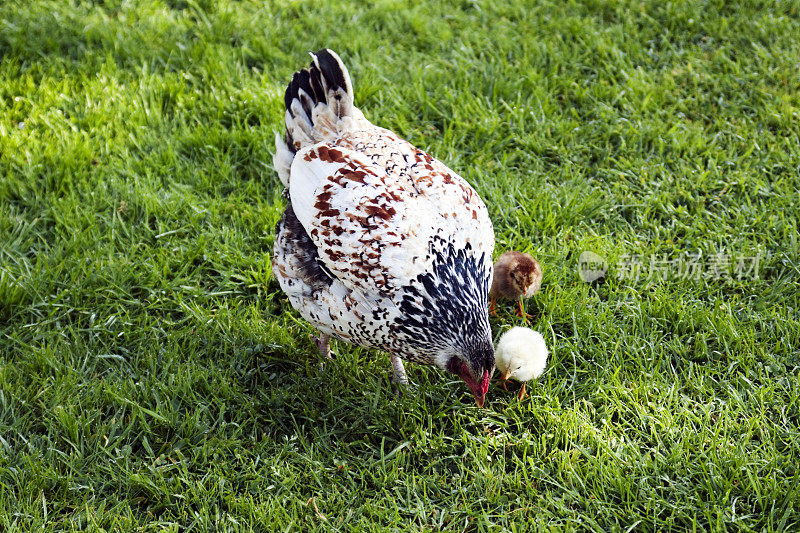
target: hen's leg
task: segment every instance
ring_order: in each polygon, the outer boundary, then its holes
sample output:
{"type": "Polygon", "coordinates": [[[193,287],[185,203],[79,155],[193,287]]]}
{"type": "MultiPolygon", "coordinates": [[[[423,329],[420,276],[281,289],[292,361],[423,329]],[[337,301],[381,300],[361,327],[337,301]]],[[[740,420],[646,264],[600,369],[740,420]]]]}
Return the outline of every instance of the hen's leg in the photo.
{"type": "MultiPolygon", "coordinates": [[[[320,333],[318,337],[310,333],[309,337],[316,346],[320,355],[325,359],[329,360],[333,358],[333,355],[330,349],[330,336],[322,333],[320,333]]],[[[319,367],[320,365],[320,370],[324,370],[324,362],[320,360],[319,367]]]]}
{"type": "Polygon", "coordinates": [[[396,355],[390,352],[390,359],[393,367],[390,378],[391,388],[393,393],[399,396],[402,391],[397,387],[399,385],[404,387],[408,385],[408,380],[402,360],[396,355]]]}

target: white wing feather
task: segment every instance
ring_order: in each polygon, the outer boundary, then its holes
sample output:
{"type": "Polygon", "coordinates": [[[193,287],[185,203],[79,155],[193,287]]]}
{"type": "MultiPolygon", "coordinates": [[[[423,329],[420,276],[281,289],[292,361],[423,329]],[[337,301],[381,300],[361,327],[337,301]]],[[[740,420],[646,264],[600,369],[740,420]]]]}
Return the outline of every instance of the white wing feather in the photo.
{"type": "MultiPolygon", "coordinates": [[[[330,271],[349,288],[369,293],[376,291],[388,296],[406,285],[419,274],[428,271],[435,256],[435,248],[448,242],[460,249],[471,243],[471,254],[488,252],[490,258],[494,244],[493,231],[485,207],[469,185],[439,162],[431,159],[436,166],[433,173],[423,168],[399,173],[396,164],[388,165],[346,147],[336,146],[318,144],[298,152],[291,166],[290,197],[297,217],[318,249],[321,260],[330,271]],[[436,235],[442,235],[441,242],[435,240],[436,235]],[[387,165],[394,170],[390,175],[387,165]]],[[[397,144],[390,146],[397,156],[397,144]]]]}

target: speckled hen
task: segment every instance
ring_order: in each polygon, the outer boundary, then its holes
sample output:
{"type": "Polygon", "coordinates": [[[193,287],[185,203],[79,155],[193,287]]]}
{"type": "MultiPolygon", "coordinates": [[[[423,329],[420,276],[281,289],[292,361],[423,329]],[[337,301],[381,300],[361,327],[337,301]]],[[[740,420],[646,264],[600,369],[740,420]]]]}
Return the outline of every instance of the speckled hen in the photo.
{"type": "Polygon", "coordinates": [[[347,69],[334,51],[324,49],[312,55],[311,67],[296,72],[285,93],[285,135],[276,137],[275,169],[288,192],[289,204],[276,229],[273,271],[294,308],[320,332],[316,342],[321,354],[329,355],[329,337],[390,353],[394,382],[407,383],[402,360],[438,366],[463,378],[481,407],[495,364],[487,309],[489,285],[492,277],[493,228],[483,201],[467,182],[443,164],[390,131],[371,124],[353,104],[353,90],[347,69]]]}

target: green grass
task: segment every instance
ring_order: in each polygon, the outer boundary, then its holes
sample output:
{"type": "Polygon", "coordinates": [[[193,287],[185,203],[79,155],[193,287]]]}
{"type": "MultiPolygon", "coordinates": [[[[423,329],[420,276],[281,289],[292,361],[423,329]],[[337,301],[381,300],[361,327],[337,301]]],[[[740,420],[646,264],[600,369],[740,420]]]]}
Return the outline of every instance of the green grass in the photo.
{"type": "MultiPolygon", "coordinates": [[[[795,530],[800,528],[800,281],[798,226],[800,178],[800,6],[794,2],[591,1],[416,3],[209,1],[9,1],[0,6],[0,531],[91,529],[390,530],[795,530]],[[388,357],[338,343],[339,359],[319,373],[305,322],[291,309],[270,272],[273,229],[284,205],[271,163],[273,131],[281,128],[283,88],[311,49],[336,48],[352,70],[358,104],[369,118],[431,152],[471,181],[488,204],[501,250],[531,251],[546,269],[542,292],[527,304],[553,352],[546,372],[524,402],[493,386],[485,409],[475,408],[466,387],[435,369],[409,367],[416,389],[397,400],[388,392],[388,357]],[[618,279],[615,268],[626,254],[681,256],[694,253],[762,255],[758,279],[618,279]],[[590,286],[577,279],[577,257],[585,249],[607,257],[611,275],[590,286]]],[[[497,333],[518,321],[509,302],[493,325],[497,333]]]]}

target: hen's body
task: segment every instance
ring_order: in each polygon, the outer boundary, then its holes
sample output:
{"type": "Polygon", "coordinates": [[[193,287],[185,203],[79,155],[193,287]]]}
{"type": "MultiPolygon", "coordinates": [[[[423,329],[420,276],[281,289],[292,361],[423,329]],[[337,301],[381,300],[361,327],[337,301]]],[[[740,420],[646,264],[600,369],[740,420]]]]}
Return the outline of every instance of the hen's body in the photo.
{"type": "Polygon", "coordinates": [[[475,385],[484,391],[494,366],[487,310],[487,297],[492,274],[493,230],[484,204],[469,184],[434,158],[385,129],[374,126],[352,104],[352,90],[347,72],[336,55],[324,49],[316,54],[311,67],[296,74],[287,91],[286,136],[277,140],[276,169],[289,191],[290,204],[277,227],[273,270],[293,306],[322,333],[365,347],[381,349],[413,362],[438,365],[463,377],[475,394],[475,385]]]}

